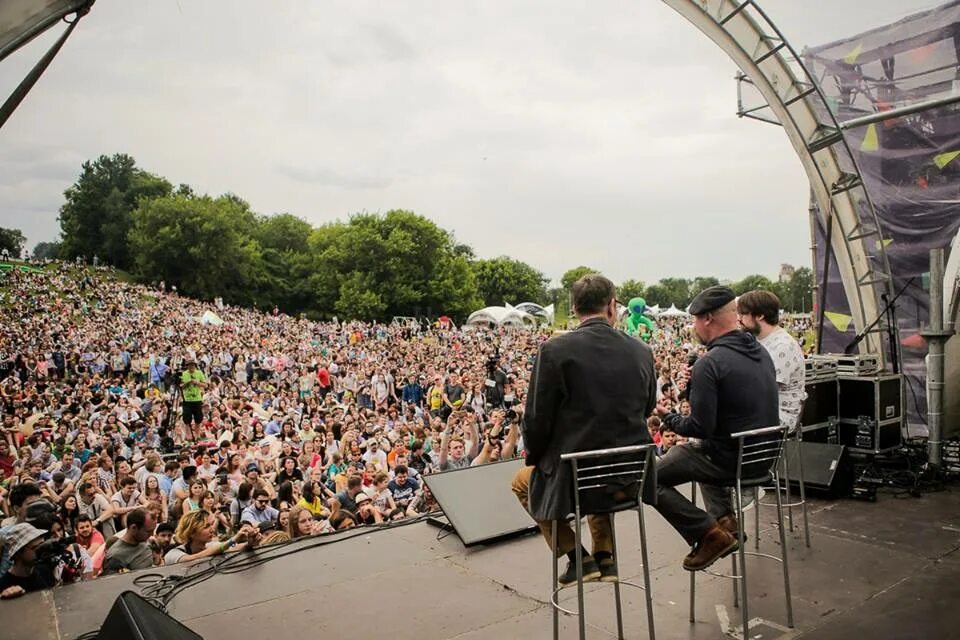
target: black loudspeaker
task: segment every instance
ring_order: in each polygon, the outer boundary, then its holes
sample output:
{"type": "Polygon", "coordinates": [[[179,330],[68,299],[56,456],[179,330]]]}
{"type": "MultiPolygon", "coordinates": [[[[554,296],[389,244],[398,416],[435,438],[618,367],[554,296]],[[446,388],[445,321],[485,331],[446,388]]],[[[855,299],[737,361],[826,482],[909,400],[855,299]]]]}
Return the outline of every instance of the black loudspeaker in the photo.
{"type": "MultiPolygon", "coordinates": [[[[493,541],[538,530],[536,524],[512,492],[511,486],[513,477],[525,464],[521,458],[423,476],[424,480],[436,499],[450,525],[466,546],[493,541]]],[[[431,522],[436,525],[446,527],[442,522],[431,522]]]]}
{"type": "Polygon", "coordinates": [[[814,489],[836,495],[843,495],[849,492],[853,483],[853,470],[844,445],[804,441],[799,443],[791,439],[786,442],[786,458],[788,462],[787,472],[792,486],[799,486],[800,466],[802,460],[805,489],[814,489]]]}
{"type": "Polygon", "coordinates": [[[99,631],[97,640],[203,640],[203,638],[132,591],[125,591],[118,596],[99,631]]]}

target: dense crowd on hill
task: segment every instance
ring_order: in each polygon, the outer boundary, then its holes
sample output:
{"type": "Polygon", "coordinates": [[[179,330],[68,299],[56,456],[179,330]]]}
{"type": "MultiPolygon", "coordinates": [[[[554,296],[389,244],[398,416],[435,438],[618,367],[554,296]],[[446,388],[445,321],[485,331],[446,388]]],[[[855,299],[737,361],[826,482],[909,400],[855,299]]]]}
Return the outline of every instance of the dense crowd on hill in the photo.
{"type": "MultiPolygon", "coordinates": [[[[0,505],[6,517],[0,534],[7,542],[0,557],[0,592],[9,597],[38,586],[223,554],[255,546],[414,517],[439,509],[421,476],[524,454],[519,426],[531,368],[547,330],[459,328],[449,324],[321,322],[182,298],[161,285],[150,287],[126,283],[98,271],[57,262],[38,272],[9,271],[0,278],[0,505]],[[50,569],[39,581],[9,579],[8,569],[25,557],[50,569]]],[[[662,321],[650,342],[656,355],[658,396],[668,398],[682,414],[690,410],[684,398],[690,367],[700,352],[686,320],[662,321]]],[[[661,451],[674,445],[678,439],[652,416],[647,423],[661,451]]]]}

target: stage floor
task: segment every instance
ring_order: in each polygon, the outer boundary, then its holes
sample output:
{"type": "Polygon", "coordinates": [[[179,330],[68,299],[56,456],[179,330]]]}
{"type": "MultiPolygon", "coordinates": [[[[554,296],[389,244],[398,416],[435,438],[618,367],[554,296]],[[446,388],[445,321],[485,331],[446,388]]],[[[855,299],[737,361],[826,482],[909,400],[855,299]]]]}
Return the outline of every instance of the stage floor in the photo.
{"type": "MultiPolygon", "coordinates": [[[[534,535],[466,550],[454,534],[438,540],[438,530],[424,522],[393,530],[368,533],[281,558],[236,575],[217,575],[178,596],[170,605],[172,615],[209,640],[347,635],[352,638],[388,637],[395,640],[548,638],[552,628],[549,602],[550,562],[544,542],[534,535]]],[[[960,490],[900,500],[883,493],[878,503],[810,500],[812,549],[805,548],[797,510],[797,529],[788,537],[796,629],[787,630],[780,565],[760,558],[748,558],[751,631],[757,639],[960,639],[960,490]]],[[[689,575],[679,564],[688,549],[658,514],[647,509],[656,631],[662,639],[720,639],[739,619],[728,580],[698,574],[696,624],[688,621],[689,575]]],[[[0,640],[68,640],[99,626],[117,594],[131,587],[135,574],[111,577],[0,603],[0,640]]],[[[612,586],[593,582],[586,587],[588,637],[601,639],[616,637],[612,586]]],[[[622,577],[641,583],[636,520],[631,512],[618,517],[622,577]]],[[[642,591],[623,588],[626,638],[646,638],[646,622],[642,591]]],[[[761,507],[761,550],[775,553],[778,543],[771,523],[776,509],[761,507]]],[[[576,638],[576,618],[562,616],[561,637],[576,638]]],[[[566,589],[562,597],[575,607],[576,589],[566,589]]],[[[185,571],[174,566],[163,573],[185,571]]],[[[716,567],[730,569],[727,560],[716,567]]]]}

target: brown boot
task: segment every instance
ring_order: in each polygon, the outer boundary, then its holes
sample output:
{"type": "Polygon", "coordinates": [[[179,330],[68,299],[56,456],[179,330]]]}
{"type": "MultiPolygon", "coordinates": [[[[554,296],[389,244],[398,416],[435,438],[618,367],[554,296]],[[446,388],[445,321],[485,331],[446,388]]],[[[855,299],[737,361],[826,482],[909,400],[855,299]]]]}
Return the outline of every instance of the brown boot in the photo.
{"type": "MultiPolygon", "coordinates": [[[[723,516],[717,520],[717,524],[723,528],[733,536],[736,538],[740,539],[741,543],[745,544],[748,538],[745,530],[741,539],[739,536],[738,523],[734,514],[730,513],[723,516]]],[[[725,557],[737,549],[733,549],[722,556],[725,557]]]]}
{"type": "Polygon", "coordinates": [[[690,571],[697,571],[705,569],[712,565],[715,561],[737,549],[738,545],[737,539],[719,524],[715,524],[697,545],[694,553],[684,558],[683,563],[683,569],[690,571]]]}

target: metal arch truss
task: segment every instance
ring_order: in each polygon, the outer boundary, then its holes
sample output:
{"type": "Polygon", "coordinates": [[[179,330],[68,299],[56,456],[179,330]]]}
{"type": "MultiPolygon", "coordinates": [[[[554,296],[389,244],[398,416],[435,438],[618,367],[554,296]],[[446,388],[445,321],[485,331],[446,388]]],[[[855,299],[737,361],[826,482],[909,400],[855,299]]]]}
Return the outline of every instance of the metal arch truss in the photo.
{"type": "MultiPolygon", "coordinates": [[[[783,127],[807,173],[842,281],[857,331],[861,332],[879,316],[881,295],[890,293],[892,282],[879,222],[856,161],[841,128],[825,97],[796,52],[761,8],[752,0],[662,0],[717,44],[738,66],[767,102],[769,109],[783,127]],[[869,242],[878,248],[872,255],[869,242]]],[[[861,342],[860,349],[885,359],[881,332],[876,329],[861,342]]],[[[818,321],[822,326],[825,298],[821,290],[818,321]]]]}

